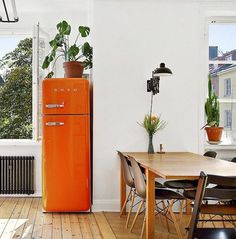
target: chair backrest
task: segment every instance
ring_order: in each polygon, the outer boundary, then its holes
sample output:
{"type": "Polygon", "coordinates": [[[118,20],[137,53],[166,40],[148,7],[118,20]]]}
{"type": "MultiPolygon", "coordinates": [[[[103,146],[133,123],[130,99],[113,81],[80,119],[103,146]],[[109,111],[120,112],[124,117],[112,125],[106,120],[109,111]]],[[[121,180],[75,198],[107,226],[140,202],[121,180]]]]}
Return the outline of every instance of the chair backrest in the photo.
{"type": "Polygon", "coordinates": [[[144,199],[146,198],[146,184],[144,179],[143,174],[139,165],[136,160],[132,157],[129,157],[130,163],[131,161],[133,176],[134,174],[134,180],[136,191],[136,192],[138,195],[140,197],[144,199]]]}
{"type": "Polygon", "coordinates": [[[208,151],[204,153],[204,156],[215,158],[216,158],[217,154],[215,151],[208,151]]]}
{"type": "Polygon", "coordinates": [[[205,191],[205,197],[210,198],[221,200],[236,200],[236,176],[227,177],[223,176],[213,175],[207,175],[207,184],[216,184],[217,186],[218,187],[206,188],[205,191]]]}
{"type": "MultiPolygon", "coordinates": [[[[194,207],[190,224],[190,227],[188,235],[188,239],[193,239],[197,226],[199,215],[200,211],[201,213],[201,208],[204,209],[204,213],[210,214],[215,212],[219,213],[220,215],[223,206],[226,209],[228,209],[225,207],[233,207],[230,205],[202,205],[202,202],[204,197],[216,199],[220,201],[225,200],[236,200],[236,188],[236,178],[235,176],[229,177],[214,175],[206,175],[205,173],[201,172],[200,177],[198,181],[198,185],[196,194],[195,198],[194,207]],[[215,184],[218,186],[215,188],[207,188],[205,187],[209,184],[215,184]],[[214,212],[205,209],[210,207],[211,206],[215,207],[214,208],[214,212]],[[217,211],[218,208],[218,212],[217,211]]],[[[224,214],[230,214],[230,215],[235,212],[236,212],[235,207],[234,205],[232,210],[228,212],[226,211],[225,209],[224,214]]]]}
{"type": "Polygon", "coordinates": [[[231,161],[231,162],[236,163],[236,157],[234,157],[231,161]]]}
{"type": "Polygon", "coordinates": [[[206,177],[205,173],[201,172],[200,175],[198,182],[198,184],[195,198],[194,207],[191,219],[189,226],[188,239],[192,239],[194,238],[194,234],[197,226],[199,216],[200,208],[204,196],[204,192],[206,187],[207,181],[207,175],[206,177]]]}
{"type": "Polygon", "coordinates": [[[130,162],[129,161],[125,155],[118,151],[118,155],[119,155],[121,161],[123,174],[125,181],[126,184],[130,187],[134,188],[135,184],[134,186],[134,179],[132,175],[130,166],[129,165],[130,162]]]}

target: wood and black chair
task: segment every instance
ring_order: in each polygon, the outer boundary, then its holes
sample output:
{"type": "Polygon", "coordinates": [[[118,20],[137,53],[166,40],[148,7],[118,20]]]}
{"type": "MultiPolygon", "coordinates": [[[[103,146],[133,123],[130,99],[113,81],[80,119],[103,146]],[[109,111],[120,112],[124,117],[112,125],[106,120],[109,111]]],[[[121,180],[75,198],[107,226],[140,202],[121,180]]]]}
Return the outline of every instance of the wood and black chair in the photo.
{"type": "MultiPolygon", "coordinates": [[[[166,217],[167,227],[168,225],[168,220],[171,220],[174,224],[178,237],[179,238],[181,239],[182,237],[179,226],[176,219],[173,209],[174,203],[178,200],[184,200],[184,197],[180,194],[174,191],[164,188],[156,188],[155,191],[156,207],[156,211],[158,215],[162,215],[166,217]],[[159,201],[163,202],[165,200],[169,201],[168,202],[168,206],[164,206],[160,208],[157,201],[159,201]]],[[[143,209],[144,214],[144,218],[141,233],[141,238],[143,237],[145,225],[145,214],[146,192],[146,182],[144,178],[143,174],[139,165],[135,159],[131,157],[129,157],[130,162],[131,162],[135,185],[137,195],[142,199],[137,211],[130,229],[131,233],[133,229],[139,214],[140,214],[143,209]]]]}
{"type": "MultiPolygon", "coordinates": [[[[197,188],[198,182],[198,180],[170,180],[165,182],[164,185],[165,186],[168,188],[179,190],[188,190],[197,188]]],[[[208,151],[204,153],[204,156],[214,158],[216,158],[217,154],[215,151],[208,151]]]]}
{"type": "Polygon", "coordinates": [[[195,192],[195,196],[194,207],[192,217],[190,223],[188,235],[188,239],[236,239],[236,235],[235,222],[234,216],[236,215],[236,203],[234,203],[236,199],[236,176],[228,177],[213,175],[207,175],[201,171],[197,189],[195,192]],[[215,222],[224,221],[223,228],[198,228],[198,221],[213,221],[215,222]],[[215,217],[210,216],[210,219],[205,219],[199,216],[202,215],[214,215],[215,217]],[[210,188],[206,188],[208,184],[214,184],[219,186],[219,188],[214,187],[210,188]],[[203,201],[205,200],[209,200],[216,203],[212,203],[204,204],[203,201]],[[225,227],[226,221],[232,226],[231,228],[225,227]]]}

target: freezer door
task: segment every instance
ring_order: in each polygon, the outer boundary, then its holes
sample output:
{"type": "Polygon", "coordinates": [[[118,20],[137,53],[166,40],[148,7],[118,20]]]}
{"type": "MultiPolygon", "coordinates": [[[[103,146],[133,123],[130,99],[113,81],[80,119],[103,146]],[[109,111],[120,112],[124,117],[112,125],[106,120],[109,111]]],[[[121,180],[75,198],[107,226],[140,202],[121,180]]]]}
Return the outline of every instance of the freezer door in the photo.
{"type": "Polygon", "coordinates": [[[43,197],[43,207],[44,211],[57,212],[84,211],[89,210],[90,206],[90,156],[89,133],[89,116],[52,116],[50,115],[43,118],[43,197]]]}
{"type": "Polygon", "coordinates": [[[63,79],[55,78],[47,79],[43,80],[43,114],[89,114],[89,81],[85,79],[69,78],[61,78],[63,79]]]}

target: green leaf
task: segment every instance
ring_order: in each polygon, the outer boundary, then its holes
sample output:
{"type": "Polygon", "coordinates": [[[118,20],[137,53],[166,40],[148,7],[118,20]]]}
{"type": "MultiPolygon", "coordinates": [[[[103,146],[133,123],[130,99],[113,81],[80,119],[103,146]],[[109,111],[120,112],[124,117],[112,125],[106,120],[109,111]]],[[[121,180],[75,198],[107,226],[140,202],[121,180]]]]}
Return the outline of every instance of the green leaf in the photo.
{"type": "Polygon", "coordinates": [[[65,35],[69,35],[71,31],[71,27],[64,19],[63,21],[57,24],[57,30],[58,30],[60,34],[65,35]]]}
{"type": "Polygon", "coordinates": [[[91,54],[92,50],[92,49],[89,43],[87,42],[86,41],[82,47],[82,52],[84,56],[87,56],[91,54]]]}
{"type": "Polygon", "coordinates": [[[87,37],[90,33],[90,28],[85,26],[79,26],[79,29],[78,29],[82,37],[87,37]]]}
{"type": "Polygon", "coordinates": [[[52,78],[52,77],[54,74],[54,72],[52,71],[50,72],[49,72],[45,78],[52,78]]]}
{"type": "Polygon", "coordinates": [[[46,56],[42,65],[42,69],[44,69],[48,68],[49,64],[50,66],[49,56],[46,56]]]}
{"type": "Polygon", "coordinates": [[[70,60],[75,60],[75,59],[78,54],[80,50],[79,47],[76,46],[76,44],[72,45],[68,50],[68,56],[70,60]]]}

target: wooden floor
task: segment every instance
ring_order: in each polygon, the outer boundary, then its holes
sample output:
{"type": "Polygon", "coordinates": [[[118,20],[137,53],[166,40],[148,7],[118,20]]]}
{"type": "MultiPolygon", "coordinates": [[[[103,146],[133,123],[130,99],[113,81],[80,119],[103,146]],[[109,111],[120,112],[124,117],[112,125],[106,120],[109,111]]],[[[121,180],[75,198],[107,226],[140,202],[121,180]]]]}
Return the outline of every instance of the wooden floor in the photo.
{"type": "MultiPolygon", "coordinates": [[[[107,212],[87,213],[42,213],[41,198],[0,198],[0,239],[22,238],[27,239],[76,239],[111,239],[115,238],[122,239],[138,239],[140,235],[142,220],[142,215],[140,215],[132,233],[130,233],[128,229],[125,229],[126,216],[120,218],[118,213],[107,212]]],[[[165,221],[160,219],[156,221],[156,238],[161,239],[178,239],[172,224],[170,222],[170,233],[167,232],[165,221]]],[[[182,233],[186,236],[184,228],[187,224],[189,217],[183,215],[182,226],[182,233]]],[[[131,222],[134,216],[135,215],[131,215],[131,222]]]]}

